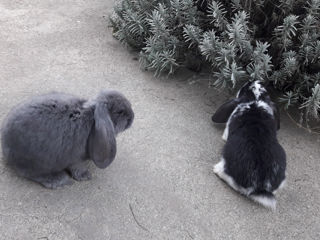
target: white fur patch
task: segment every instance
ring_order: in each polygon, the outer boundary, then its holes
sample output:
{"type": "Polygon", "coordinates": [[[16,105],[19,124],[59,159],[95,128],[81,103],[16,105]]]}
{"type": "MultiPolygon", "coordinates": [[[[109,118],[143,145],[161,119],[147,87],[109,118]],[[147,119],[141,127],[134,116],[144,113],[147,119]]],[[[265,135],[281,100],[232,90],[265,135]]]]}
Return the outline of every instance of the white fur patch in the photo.
{"type": "Polygon", "coordinates": [[[247,188],[247,189],[240,186],[236,183],[232,177],[225,173],[225,159],[223,158],[221,158],[220,162],[215,165],[213,170],[216,175],[217,175],[223,180],[232,188],[236,191],[241,193],[242,194],[247,196],[253,192],[253,188],[247,188]]]}
{"type": "Polygon", "coordinates": [[[253,195],[249,196],[252,200],[264,206],[265,207],[270,209],[274,211],[276,210],[276,202],[275,198],[271,198],[263,196],[262,196],[253,195]]]}
{"type": "Polygon", "coordinates": [[[261,100],[260,99],[257,103],[257,105],[258,107],[263,109],[264,110],[272,116],[273,116],[273,109],[265,102],[261,100]]]}
{"type": "Polygon", "coordinates": [[[219,174],[223,172],[224,172],[225,168],[225,162],[224,158],[221,158],[220,162],[218,162],[218,163],[214,165],[214,170],[213,168],[214,173],[219,174]]]}
{"type": "Polygon", "coordinates": [[[238,187],[236,183],[234,182],[233,178],[226,174],[225,171],[225,162],[224,158],[221,158],[220,162],[215,165],[213,170],[215,174],[216,174],[230,186],[235,190],[238,191],[238,187]]]}
{"type": "Polygon", "coordinates": [[[231,114],[228,120],[222,136],[222,139],[225,141],[227,141],[229,132],[229,126],[232,116],[232,114],[231,114]]]}
{"type": "Polygon", "coordinates": [[[222,138],[224,141],[227,141],[228,137],[229,129],[229,125],[227,124],[225,128],[223,133],[222,138]]]}
{"type": "Polygon", "coordinates": [[[284,179],[281,183],[278,188],[278,190],[283,189],[286,185],[287,181],[286,183],[286,179],[284,179]]]}
{"type": "Polygon", "coordinates": [[[236,98],[238,98],[240,94],[241,88],[240,88],[237,93],[236,96],[236,98]]]}
{"type": "Polygon", "coordinates": [[[232,113],[229,118],[226,124],[225,130],[224,130],[222,138],[225,141],[227,141],[229,133],[229,126],[231,121],[234,116],[238,116],[242,115],[245,111],[250,109],[250,105],[254,102],[250,102],[248,103],[242,103],[237,106],[232,113]]]}
{"type": "Polygon", "coordinates": [[[238,116],[238,115],[242,115],[245,111],[250,109],[250,105],[254,102],[251,102],[247,103],[242,103],[237,106],[234,112],[234,114],[238,116]]]}
{"type": "Polygon", "coordinates": [[[216,175],[217,175],[223,180],[232,188],[236,191],[248,197],[254,201],[271,210],[274,211],[276,210],[276,199],[273,197],[268,197],[261,195],[262,196],[256,195],[249,195],[253,192],[254,188],[244,188],[235,183],[234,179],[232,177],[225,173],[225,162],[224,158],[221,158],[220,162],[219,162],[215,165],[213,170],[216,175]]]}
{"type": "Polygon", "coordinates": [[[251,86],[248,88],[251,89],[254,94],[256,98],[257,101],[260,97],[262,93],[266,92],[266,90],[261,84],[259,81],[254,81],[256,82],[253,82],[251,86]]]}
{"type": "Polygon", "coordinates": [[[278,188],[273,191],[273,194],[276,194],[278,190],[279,190],[283,189],[286,185],[286,179],[284,179],[281,183],[278,188]]]}

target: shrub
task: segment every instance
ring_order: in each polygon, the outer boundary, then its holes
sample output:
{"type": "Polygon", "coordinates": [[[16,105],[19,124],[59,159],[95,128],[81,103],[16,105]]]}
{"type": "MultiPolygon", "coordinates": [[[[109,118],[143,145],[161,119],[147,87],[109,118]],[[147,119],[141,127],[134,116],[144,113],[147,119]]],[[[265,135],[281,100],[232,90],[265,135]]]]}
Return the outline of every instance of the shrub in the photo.
{"type": "Polygon", "coordinates": [[[287,110],[291,106],[297,106],[302,112],[302,119],[307,122],[311,119],[320,120],[320,100],[320,0],[195,0],[120,0],[114,8],[114,12],[110,18],[115,37],[123,43],[139,51],[140,64],[146,69],[154,71],[156,75],[165,72],[172,74],[177,68],[188,67],[199,69],[205,64],[210,64],[212,68],[212,78],[211,82],[213,86],[231,89],[236,89],[245,81],[260,80],[281,91],[282,95],[279,99],[287,110]]]}

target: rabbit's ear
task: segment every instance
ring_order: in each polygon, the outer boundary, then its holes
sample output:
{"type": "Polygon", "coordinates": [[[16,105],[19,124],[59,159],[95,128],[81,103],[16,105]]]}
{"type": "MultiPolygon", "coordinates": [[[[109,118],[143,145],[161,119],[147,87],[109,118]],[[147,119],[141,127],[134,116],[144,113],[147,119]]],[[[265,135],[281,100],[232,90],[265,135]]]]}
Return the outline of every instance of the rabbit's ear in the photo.
{"type": "Polygon", "coordinates": [[[107,103],[97,103],[95,107],[94,118],[95,122],[92,127],[89,138],[89,155],[97,167],[101,168],[105,168],[114,160],[116,153],[116,142],[113,123],[109,115],[108,110],[107,103]]]}
{"type": "Polygon", "coordinates": [[[216,123],[225,123],[229,120],[228,119],[233,111],[237,106],[240,102],[241,101],[237,98],[228,101],[221,105],[212,117],[212,121],[216,123]]]}
{"type": "Polygon", "coordinates": [[[278,131],[280,128],[280,110],[278,106],[274,103],[273,102],[270,104],[273,110],[275,120],[277,128],[278,131]]]}

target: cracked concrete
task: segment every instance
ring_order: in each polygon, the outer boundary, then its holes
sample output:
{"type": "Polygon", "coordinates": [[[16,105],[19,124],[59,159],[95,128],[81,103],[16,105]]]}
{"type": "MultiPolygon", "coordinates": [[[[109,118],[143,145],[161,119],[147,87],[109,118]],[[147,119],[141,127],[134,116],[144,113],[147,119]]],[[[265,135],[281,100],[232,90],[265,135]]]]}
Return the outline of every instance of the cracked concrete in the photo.
{"type": "Polygon", "coordinates": [[[320,239],[320,194],[319,190],[320,168],[320,138],[297,127],[282,113],[282,127],[279,133],[279,140],[287,152],[288,162],[288,183],[286,188],[277,195],[278,207],[275,214],[238,195],[219,180],[212,172],[213,164],[219,161],[219,156],[223,143],[221,139],[222,129],[211,124],[210,115],[227,97],[221,93],[208,89],[204,80],[191,85],[186,81],[194,76],[186,70],[174,77],[157,79],[150,73],[141,71],[138,63],[130,53],[114,39],[103,16],[110,14],[113,4],[111,0],[0,0],[0,122],[15,104],[33,95],[54,90],[67,92],[92,98],[102,87],[116,89],[124,93],[132,102],[136,117],[133,127],[118,138],[118,153],[116,159],[108,169],[100,170],[91,165],[92,181],[79,183],[54,191],[45,189],[39,185],[17,177],[0,163],[0,240],[22,239],[26,240],[43,239],[53,240],[94,239],[132,240],[153,239],[195,239],[199,240],[216,239],[320,239]]]}

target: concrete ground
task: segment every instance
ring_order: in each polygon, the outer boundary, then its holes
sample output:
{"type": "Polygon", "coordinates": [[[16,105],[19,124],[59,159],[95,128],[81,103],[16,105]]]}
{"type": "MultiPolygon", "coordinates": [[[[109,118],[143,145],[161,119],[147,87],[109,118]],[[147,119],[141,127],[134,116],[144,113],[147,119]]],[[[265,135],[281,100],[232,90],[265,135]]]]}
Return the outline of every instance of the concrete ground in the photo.
{"type": "Polygon", "coordinates": [[[151,73],[143,72],[132,55],[112,37],[112,33],[103,17],[111,13],[113,0],[0,0],[0,122],[13,105],[31,96],[53,90],[63,91],[92,98],[101,89],[116,89],[124,93],[132,102],[136,117],[132,128],[118,137],[118,153],[116,159],[108,169],[100,170],[91,165],[93,180],[86,182],[78,182],[58,190],[47,190],[39,185],[16,176],[0,163],[0,240],[18,239],[29,240],[41,239],[54,240],[101,240],[184,239],[189,240],[232,239],[251,240],[264,239],[320,239],[320,138],[299,128],[282,113],[282,127],[279,133],[279,141],[287,151],[288,165],[288,186],[278,194],[278,210],[273,213],[236,194],[215,176],[212,171],[213,164],[218,162],[223,142],[221,138],[222,129],[211,124],[210,115],[227,97],[221,93],[208,89],[206,85],[200,82],[190,85],[188,80],[193,79],[193,73],[187,72],[171,78],[154,78],[151,73]]]}

